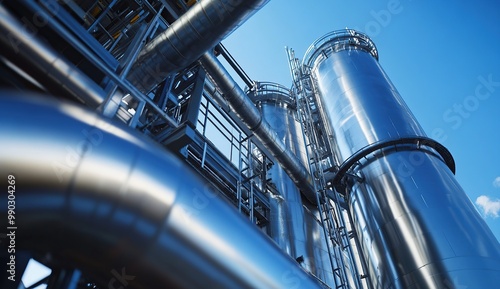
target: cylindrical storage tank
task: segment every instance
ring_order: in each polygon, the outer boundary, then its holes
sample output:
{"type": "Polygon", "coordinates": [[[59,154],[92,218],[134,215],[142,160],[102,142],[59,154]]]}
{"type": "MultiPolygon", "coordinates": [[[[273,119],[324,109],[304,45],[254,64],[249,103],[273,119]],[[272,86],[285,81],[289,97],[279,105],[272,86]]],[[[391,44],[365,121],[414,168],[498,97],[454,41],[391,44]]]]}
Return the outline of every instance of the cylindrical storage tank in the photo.
{"type": "MultiPolygon", "coordinates": [[[[275,161],[273,166],[268,170],[268,178],[271,183],[271,187],[269,191],[270,203],[270,235],[280,248],[300,263],[302,267],[333,288],[335,284],[326,241],[324,235],[322,226],[316,215],[318,215],[316,206],[301,196],[301,192],[287,174],[275,161]]],[[[292,151],[301,161],[304,166],[308,167],[308,161],[305,142],[301,125],[298,119],[295,100],[292,96],[289,89],[278,84],[266,82],[258,82],[255,90],[249,92],[249,96],[259,108],[265,121],[273,128],[279,140],[283,142],[288,150],[292,151]]]]}
{"type": "Polygon", "coordinates": [[[374,288],[496,288],[500,282],[500,245],[454,177],[454,162],[448,151],[438,143],[426,137],[424,132],[379,64],[377,50],[371,40],[365,35],[352,30],[343,30],[328,34],[314,43],[304,57],[304,67],[309,70],[324,123],[329,134],[334,158],[340,161],[338,171],[333,181],[337,189],[348,198],[349,208],[368,268],[368,273],[374,288]]]}

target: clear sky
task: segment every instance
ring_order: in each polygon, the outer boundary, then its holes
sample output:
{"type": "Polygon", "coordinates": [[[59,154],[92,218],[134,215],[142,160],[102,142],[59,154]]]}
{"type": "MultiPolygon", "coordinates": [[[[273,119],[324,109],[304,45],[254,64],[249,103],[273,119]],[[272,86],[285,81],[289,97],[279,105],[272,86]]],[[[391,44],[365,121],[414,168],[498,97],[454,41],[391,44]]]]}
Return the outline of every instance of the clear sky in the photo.
{"type": "Polygon", "coordinates": [[[328,32],[346,27],[358,29],[368,34],[378,47],[381,64],[429,136],[439,141],[449,149],[455,158],[457,169],[456,177],[496,236],[500,241],[500,33],[500,2],[496,0],[462,1],[389,0],[363,1],[344,1],[322,0],[303,1],[293,0],[271,0],[266,6],[226,39],[223,43],[252,79],[277,82],[287,86],[292,85],[284,48],[288,46],[294,49],[297,57],[301,58],[310,44],[316,39],[328,32]]]}

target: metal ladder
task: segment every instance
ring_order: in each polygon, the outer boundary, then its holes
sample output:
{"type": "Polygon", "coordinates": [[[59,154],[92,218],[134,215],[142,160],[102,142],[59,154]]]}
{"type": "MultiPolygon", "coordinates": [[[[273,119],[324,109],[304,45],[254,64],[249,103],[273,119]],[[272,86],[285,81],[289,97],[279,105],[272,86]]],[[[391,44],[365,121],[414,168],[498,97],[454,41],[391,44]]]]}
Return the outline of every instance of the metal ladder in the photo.
{"type": "Polygon", "coordinates": [[[297,103],[300,120],[306,136],[306,145],[312,154],[309,158],[311,171],[314,175],[317,184],[315,185],[318,196],[318,206],[321,217],[321,221],[324,229],[327,240],[329,240],[334,250],[333,254],[332,267],[336,283],[336,288],[366,288],[360,280],[366,276],[361,276],[358,272],[358,268],[355,261],[355,255],[352,249],[350,239],[356,236],[348,231],[346,225],[338,194],[334,190],[333,195],[333,203],[328,196],[327,191],[328,185],[325,179],[323,168],[321,163],[324,158],[321,147],[319,143],[314,121],[313,114],[317,112],[317,105],[314,96],[314,86],[312,85],[309,72],[304,72],[292,49],[287,49],[288,59],[296,92],[297,103]],[[348,275],[348,271],[352,272],[350,279],[348,275]]]}
{"type": "Polygon", "coordinates": [[[307,146],[312,154],[310,158],[311,163],[311,171],[315,174],[315,178],[317,183],[317,192],[319,199],[318,206],[321,217],[321,221],[328,240],[330,241],[334,251],[333,256],[334,260],[332,269],[335,276],[335,280],[338,281],[335,288],[349,288],[347,272],[344,269],[346,265],[342,253],[343,246],[341,236],[339,230],[338,219],[335,215],[335,210],[326,194],[326,183],[321,165],[320,148],[318,145],[316,134],[315,135],[312,119],[310,116],[310,106],[306,98],[299,99],[299,111],[302,111],[301,116],[301,123],[306,128],[307,134],[307,146]]]}
{"type": "Polygon", "coordinates": [[[239,161],[239,172],[237,186],[237,194],[238,210],[241,214],[248,210],[249,219],[254,223],[254,178],[258,176],[254,174],[253,169],[253,164],[252,145],[250,137],[245,137],[239,141],[239,152],[240,156],[239,161]],[[246,190],[249,196],[244,196],[244,190],[246,190]]]}

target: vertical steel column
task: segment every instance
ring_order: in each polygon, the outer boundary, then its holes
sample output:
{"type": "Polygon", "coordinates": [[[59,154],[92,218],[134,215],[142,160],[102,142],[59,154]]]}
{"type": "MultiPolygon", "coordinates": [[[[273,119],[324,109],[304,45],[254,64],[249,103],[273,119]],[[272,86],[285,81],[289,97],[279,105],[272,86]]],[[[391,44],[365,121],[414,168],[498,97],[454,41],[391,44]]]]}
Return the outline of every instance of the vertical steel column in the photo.
{"type": "Polygon", "coordinates": [[[445,148],[428,138],[377,61],[378,55],[375,46],[367,36],[352,30],[343,30],[326,35],[312,45],[303,62],[311,68],[311,76],[315,85],[318,100],[323,108],[322,113],[331,134],[329,142],[341,163],[333,182],[342,193],[347,195],[356,230],[360,237],[363,255],[368,264],[369,274],[375,288],[493,288],[500,284],[500,245],[453,176],[454,162],[445,148]]]}
{"type": "Polygon", "coordinates": [[[196,77],[189,101],[185,112],[182,118],[181,123],[185,122],[193,128],[196,128],[196,124],[198,120],[198,116],[204,88],[206,72],[201,68],[196,72],[196,77]]]}

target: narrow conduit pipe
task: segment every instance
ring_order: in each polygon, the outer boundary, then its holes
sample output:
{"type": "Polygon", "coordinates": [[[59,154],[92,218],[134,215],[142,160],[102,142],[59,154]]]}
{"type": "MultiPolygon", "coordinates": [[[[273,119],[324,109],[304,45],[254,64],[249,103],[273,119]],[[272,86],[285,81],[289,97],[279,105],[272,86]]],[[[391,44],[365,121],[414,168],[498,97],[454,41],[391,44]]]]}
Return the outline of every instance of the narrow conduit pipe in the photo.
{"type": "Polygon", "coordinates": [[[50,82],[50,87],[79,99],[90,107],[95,109],[105,99],[106,95],[100,86],[83,73],[71,63],[64,59],[55,51],[34,35],[2,5],[0,5],[0,45],[2,48],[2,54],[8,53],[9,59],[16,65],[25,68],[29,68],[30,73],[35,69],[37,78],[43,78],[43,86],[50,82]]]}
{"type": "MultiPolygon", "coordinates": [[[[319,284],[299,267],[296,262],[287,256],[266,236],[228,204],[217,197],[211,186],[201,181],[185,164],[156,144],[130,130],[73,105],[48,101],[44,98],[30,98],[18,93],[1,91],[3,112],[0,116],[0,135],[7,136],[0,138],[0,176],[15,176],[16,226],[16,249],[45,253],[69,266],[80,268],[85,275],[100,284],[113,286],[113,271],[126,279],[128,288],[320,288],[319,284]]],[[[7,220],[7,206],[0,206],[1,217],[7,220]]],[[[7,202],[6,194],[1,198],[7,202]]]]}
{"type": "Polygon", "coordinates": [[[293,181],[300,189],[306,198],[313,204],[317,204],[315,191],[312,177],[306,168],[298,158],[288,149],[268,123],[263,119],[259,110],[234,80],[229,73],[219,61],[211,52],[206,52],[200,59],[200,63],[217,85],[222,92],[222,96],[233,111],[254,134],[271,153],[293,181]]]}
{"type": "MultiPolygon", "coordinates": [[[[65,59],[57,52],[34,35],[30,34],[20,22],[0,4],[0,47],[6,48],[2,52],[7,54],[10,60],[16,65],[28,70],[32,76],[41,82],[44,86],[48,86],[50,92],[56,92],[62,95],[70,95],[84,103],[89,107],[95,109],[102,105],[107,98],[107,93],[96,83],[70,62],[65,59]]],[[[128,81],[124,81],[106,65],[96,59],[95,64],[117,84],[122,88],[131,93],[133,97],[141,100],[148,104],[151,108],[172,126],[176,128],[177,124],[149,98],[140,93],[135,87],[131,86],[128,81]]],[[[55,27],[59,25],[43,11],[37,11],[47,22],[55,27]]],[[[84,55],[91,59],[97,56],[87,52],[81,47],[75,47],[84,55]]],[[[120,96],[121,92],[119,90],[114,94],[120,96]]],[[[68,39],[74,36],[67,34],[68,39]]],[[[62,33],[68,33],[61,29],[62,33]]]]}
{"type": "Polygon", "coordinates": [[[144,47],[127,77],[130,82],[143,92],[147,92],[164,79],[167,75],[186,67],[197,59],[204,53],[216,45],[244,22],[257,11],[270,1],[268,0],[203,0],[198,2],[163,32],[144,47]]]}

